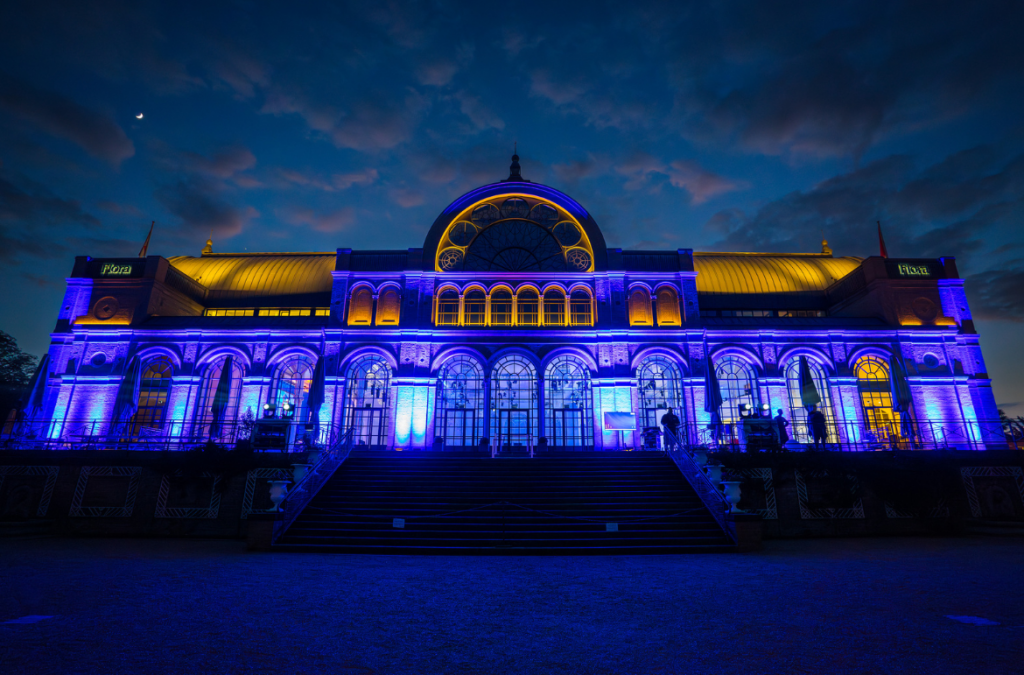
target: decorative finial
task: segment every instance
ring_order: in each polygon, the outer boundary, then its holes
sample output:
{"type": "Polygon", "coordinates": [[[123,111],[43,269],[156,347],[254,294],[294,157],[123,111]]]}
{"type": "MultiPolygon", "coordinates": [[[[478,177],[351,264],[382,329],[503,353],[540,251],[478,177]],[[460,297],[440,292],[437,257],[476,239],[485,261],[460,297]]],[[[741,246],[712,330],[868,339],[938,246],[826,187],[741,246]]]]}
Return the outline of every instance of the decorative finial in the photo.
{"type": "Polygon", "coordinates": [[[508,178],[502,182],[530,182],[523,178],[521,174],[521,168],[519,162],[519,157],[517,153],[517,141],[514,144],[514,153],[512,157],[512,162],[510,166],[510,173],[508,178]]]}
{"type": "Polygon", "coordinates": [[[832,249],[828,245],[827,239],[822,238],[822,249],[821,253],[824,255],[829,255],[830,257],[833,253],[832,249]]]}
{"type": "Polygon", "coordinates": [[[203,255],[212,254],[212,238],[207,240],[205,247],[201,250],[203,255]]]}

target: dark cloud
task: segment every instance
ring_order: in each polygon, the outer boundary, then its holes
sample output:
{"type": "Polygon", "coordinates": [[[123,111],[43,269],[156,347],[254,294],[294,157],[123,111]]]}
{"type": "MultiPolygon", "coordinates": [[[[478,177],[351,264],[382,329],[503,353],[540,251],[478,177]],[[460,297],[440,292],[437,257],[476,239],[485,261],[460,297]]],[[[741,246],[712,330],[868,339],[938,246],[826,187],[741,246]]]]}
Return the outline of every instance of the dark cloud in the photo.
{"type": "Polygon", "coordinates": [[[0,171],[0,259],[6,262],[17,261],[27,257],[52,258],[65,251],[64,236],[75,228],[96,228],[100,226],[100,221],[85,211],[77,201],[58,197],[45,187],[22,176],[0,171]]]}
{"type": "Polygon", "coordinates": [[[116,166],[136,153],[134,146],[121,127],[109,117],[81,105],[72,100],[53,92],[42,90],[14,78],[0,76],[0,109],[29,122],[44,132],[77,144],[92,156],[102,159],[116,166]]]}
{"type": "Polygon", "coordinates": [[[259,216],[259,212],[251,206],[236,206],[225,198],[221,189],[213,183],[194,179],[177,182],[158,188],[155,195],[167,211],[180,220],[181,230],[177,232],[184,239],[211,236],[222,239],[240,234],[250,221],[259,216]]]}
{"type": "Polygon", "coordinates": [[[1018,322],[1024,321],[1024,261],[1019,261],[1012,269],[994,270],[968,276],[965,281],[965,285],[973,314],[976,318],[989,319],[1000,319],[1018,322]]]}
{"type": "Polygon", "coordinates": [[[355,211],[350,207],[344,207],[336,210],[324,212],[317,212],[312,209],[303,207],[288,207],[277,212],[276,215],[285,223],[296,226],[308,226],[315,231],[323,233],[336,233],[348,230],[355,222],[355,211]]]}

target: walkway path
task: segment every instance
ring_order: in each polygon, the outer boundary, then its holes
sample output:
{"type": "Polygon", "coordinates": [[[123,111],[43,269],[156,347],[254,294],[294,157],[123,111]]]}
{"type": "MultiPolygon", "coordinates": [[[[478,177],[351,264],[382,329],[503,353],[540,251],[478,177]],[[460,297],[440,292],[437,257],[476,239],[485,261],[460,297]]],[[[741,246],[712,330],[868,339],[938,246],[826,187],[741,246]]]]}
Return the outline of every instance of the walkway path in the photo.
{"type": "Polygon", "coordinates": [[[963,539],[883,539],[771,542],[758,554],[631,557],[401,557],[247,553],[234,541],[109,540],[0,541],[0,670],[5,673],[569,673],[1014,673],[1024,672],[1024,539],[967,538],[963,539]]]}

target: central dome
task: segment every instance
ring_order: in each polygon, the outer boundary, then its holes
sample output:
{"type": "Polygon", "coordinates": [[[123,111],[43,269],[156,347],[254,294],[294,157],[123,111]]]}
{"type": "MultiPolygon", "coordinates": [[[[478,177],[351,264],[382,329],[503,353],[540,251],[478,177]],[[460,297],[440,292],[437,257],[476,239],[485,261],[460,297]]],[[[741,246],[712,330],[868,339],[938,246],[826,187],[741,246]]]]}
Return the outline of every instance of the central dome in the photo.
{"type": "Polygon", "coordinates": [[[481,187],[462,196],[446,208],[432,226],[424,245],[424,263],[437,272],[504,272],[508,273],[553,272],[588,272],[606,268],[606,253],[604,239],[597,225],[585,209],[565,194],[551,188],[524,180],[514,170],[509,179],[481,187]]]}

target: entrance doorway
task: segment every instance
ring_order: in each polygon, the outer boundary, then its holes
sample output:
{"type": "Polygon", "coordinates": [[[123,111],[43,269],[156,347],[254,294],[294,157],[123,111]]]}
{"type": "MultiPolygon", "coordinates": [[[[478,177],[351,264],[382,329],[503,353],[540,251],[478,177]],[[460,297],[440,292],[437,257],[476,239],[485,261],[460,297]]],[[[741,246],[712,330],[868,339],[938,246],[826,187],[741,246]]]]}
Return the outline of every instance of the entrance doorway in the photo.
{"type": "Polygon", "coordinates": [[[532,415],[530,410],[500,409],[498,413],[498,437],[504,447],[515,446],[528,446],[532,441],[532,415]]]}
{"type": "Polygon", "coordinates": [[[442,435],[446,447],[450,449],[475,447],[479,440],[476,436],[476,410],[470,409],[445,409],[443,413],[442,435]]]}
{"type": "Polygon", "coordinates": [[[549,432],[548,442],[551,446],[557,448],[583,448],[589,436],[585,433],[583,409],[575,408],[552,409],[552,428],[549,432]]]}
{"type": "Polygon", "coordinates": [[[384,410],[377,408],[365,408],[352,410],[353,446],[374,449],[381,449],[385,447],[386,443],[384,424],[384,410]]]}

